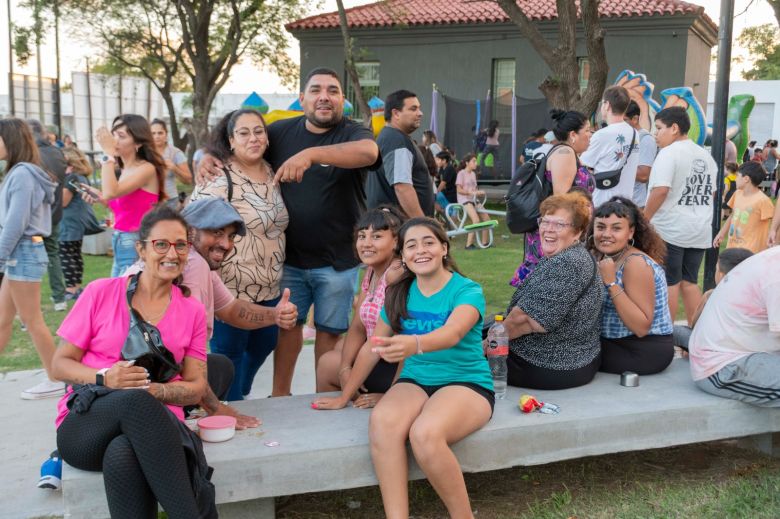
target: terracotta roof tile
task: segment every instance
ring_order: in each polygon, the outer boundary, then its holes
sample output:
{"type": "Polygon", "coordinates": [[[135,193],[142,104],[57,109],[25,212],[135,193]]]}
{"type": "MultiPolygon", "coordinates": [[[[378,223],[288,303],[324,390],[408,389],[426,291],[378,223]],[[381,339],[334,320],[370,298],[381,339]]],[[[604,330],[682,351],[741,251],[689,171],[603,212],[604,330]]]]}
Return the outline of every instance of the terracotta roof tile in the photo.
{"type": "MultiPolygon", "coordinates": [[[[456,24],[473,24],[509,22],[508,18],[495,1],[454,0],[386,0],[380,2],[352,8],[347,10],[349,24],[351,28],[456,24]]],[[[715,28],[715,24],[704,12],[703,7],[680,0],[601,0],[599,7],[600,15],[604,18],[675,15],[691,15],[702,14],[708,24],[715,28]]],[[[556,0],[517,0],[529,19],[538,21],[555,19],[557,15],[556,0]]],[[[291,22],[285,27],[289,30],[330,29],[339,27],[338,13],[334,12],[314,16],[291,22]]]]}

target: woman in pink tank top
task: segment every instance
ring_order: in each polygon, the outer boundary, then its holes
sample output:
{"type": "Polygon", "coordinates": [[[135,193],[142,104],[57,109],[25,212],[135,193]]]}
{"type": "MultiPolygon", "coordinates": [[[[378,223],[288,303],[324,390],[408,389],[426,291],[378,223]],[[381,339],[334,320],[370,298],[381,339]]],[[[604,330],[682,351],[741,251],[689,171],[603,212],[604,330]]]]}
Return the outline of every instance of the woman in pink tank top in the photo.
{"type": "Polygon", "coordinates": [[[384,300],[386,287],[397,279],[402,273],[401,262],[396,253],[398,231],[406,217],[396,206],[382,205],[365,213],[357,223],[355,248],[362,263],[367,266],[358,301],[357,310],[344,340],[338,343],[335,349],[321,356],[317,370],[317,392],[340,391],[353,377],[363,378],[356,383],[361,387],[360,395],[343,394],[334,398],[319,398],[312,403],[312,407],[319,409],[341,409],[352,399],[355,407],[372,408],[398,376],[398,364],[381,360],[368,375],[352,374],[352,368],[359,356],[370,352],[371,345],[368,341],[373,334],[384,300]]]}
{"type": "Polygon", "coordinates": [[[115,118],[110,131],[104,127],[98,129],[96,137],[103,152],[101,159],[101,192],[84,186],[93,196],[91,202],[99,201],[109,207],[114,214],[114,234],[112,238],[112,246],[114,257],[111,276],[115,277],[120,275],[137,260],[136,245],[141,218],[159,202],[165,200],[164,184],[165,164],[155,148],[152,137],[150,125],[146,119],[138,115],[124,114],[115,118]]]}

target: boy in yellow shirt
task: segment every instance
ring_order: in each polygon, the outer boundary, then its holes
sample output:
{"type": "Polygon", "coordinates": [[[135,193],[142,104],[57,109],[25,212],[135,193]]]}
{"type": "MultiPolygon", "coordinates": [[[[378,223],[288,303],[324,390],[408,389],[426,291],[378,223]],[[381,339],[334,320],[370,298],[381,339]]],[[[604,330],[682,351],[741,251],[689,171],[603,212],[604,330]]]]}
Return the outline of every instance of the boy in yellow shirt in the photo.
{"type": "Polygon", "coordinates": [[[737,190],[728,203],[733,212],[723,226],[713,242],[713,247],[718,247],[727,233],[728,237],[727,248],[739,247],[758,253],[766,248],[770,225],[774,210],[773,202],[758,187],[766,176],[766,171],[761,164],[754,162],[745,162],[739,168],[736,181],[737,190]]]}
{"type": "Polygon", "coordinates": [[[724,179],[724,188],[723,203],[725,207],[723,207],[723,220],[727,219],[731,214],[731,209],[727,206],[736,191],[736,178],[738,167],[736,163],[729,162],[724,165],[725,171],[727,174],[724,179]]]}

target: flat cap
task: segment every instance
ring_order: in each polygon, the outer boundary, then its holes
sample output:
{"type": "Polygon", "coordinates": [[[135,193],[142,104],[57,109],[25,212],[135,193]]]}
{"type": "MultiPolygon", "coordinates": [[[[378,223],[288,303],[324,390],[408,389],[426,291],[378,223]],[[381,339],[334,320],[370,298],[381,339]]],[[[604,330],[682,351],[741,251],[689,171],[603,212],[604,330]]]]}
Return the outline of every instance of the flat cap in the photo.
{"type": "Polygon", "coordinates": [[[189,225],[197,229],[217,230],[233,224],[237,225],[237,234],[241,236],[246,236],[246,227],[240,215],[232,205],[223,199],[208,196],[189,203],[181,212],[182,215],[189,225]]]}

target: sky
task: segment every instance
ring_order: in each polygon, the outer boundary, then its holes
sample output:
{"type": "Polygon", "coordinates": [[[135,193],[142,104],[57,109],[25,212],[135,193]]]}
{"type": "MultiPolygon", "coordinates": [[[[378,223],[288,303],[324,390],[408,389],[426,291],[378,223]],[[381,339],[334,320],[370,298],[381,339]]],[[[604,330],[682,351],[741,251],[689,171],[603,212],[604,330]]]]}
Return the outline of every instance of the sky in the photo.
{"type": "MultiPolygon", "coordinates": [[[[736,38],[745,27],[775,22],[773,11],[765,0],[735,0],[734,40],[733,57],[744,57],[743,64],[732,64],[732,79],[741,79],[740,73],[749,63],[749,57],[745,51],[736,46],[736,38]]],[[[234,67],[229,81],[222,90],[223,93],[243,93],[254,90],[264,93],[285,93],[290,91],[273,72],[261,69],[250,63],[243,63],[234,67]]],[[[86,58],[90,55],[89,49],[69,35],[79,33],[80,29],[73,30],[68,27],[61,27],[61,62],[63,82],[69,84],[71,72],[85,70],[86,58]]],[[[0,72],[3,76],[0,80],[0,94],[7,94],[8,89],[7,74],[9,69],[8,40],[8,16],[5,1],[0,9],[0,72]]],[[[43,75],[51,77],[55,76],[54,45],[48,42],[43,51],[43,75]]],[[[696,0],[691,2],[705,7],[705,12],[718,24],[721,0],[696,0]]],[[[311,14],[336,11],[336,0],[325,0],[309,10],[311,14]]],[[[11,0],[13,20],[18,23],[29,23],[25,12],[17,6],[19,0],[11,0]]],[[[35,58],[25,67],[15,66],[15,72],[31,74],[35,74],[35,58]]],[[[347,8],[372,2],[374,0],[345,0],[344,3],[347,8]]],[[[291,37],[290,55],[297,61],[298,57],[297,40],[291,37]]]]}

